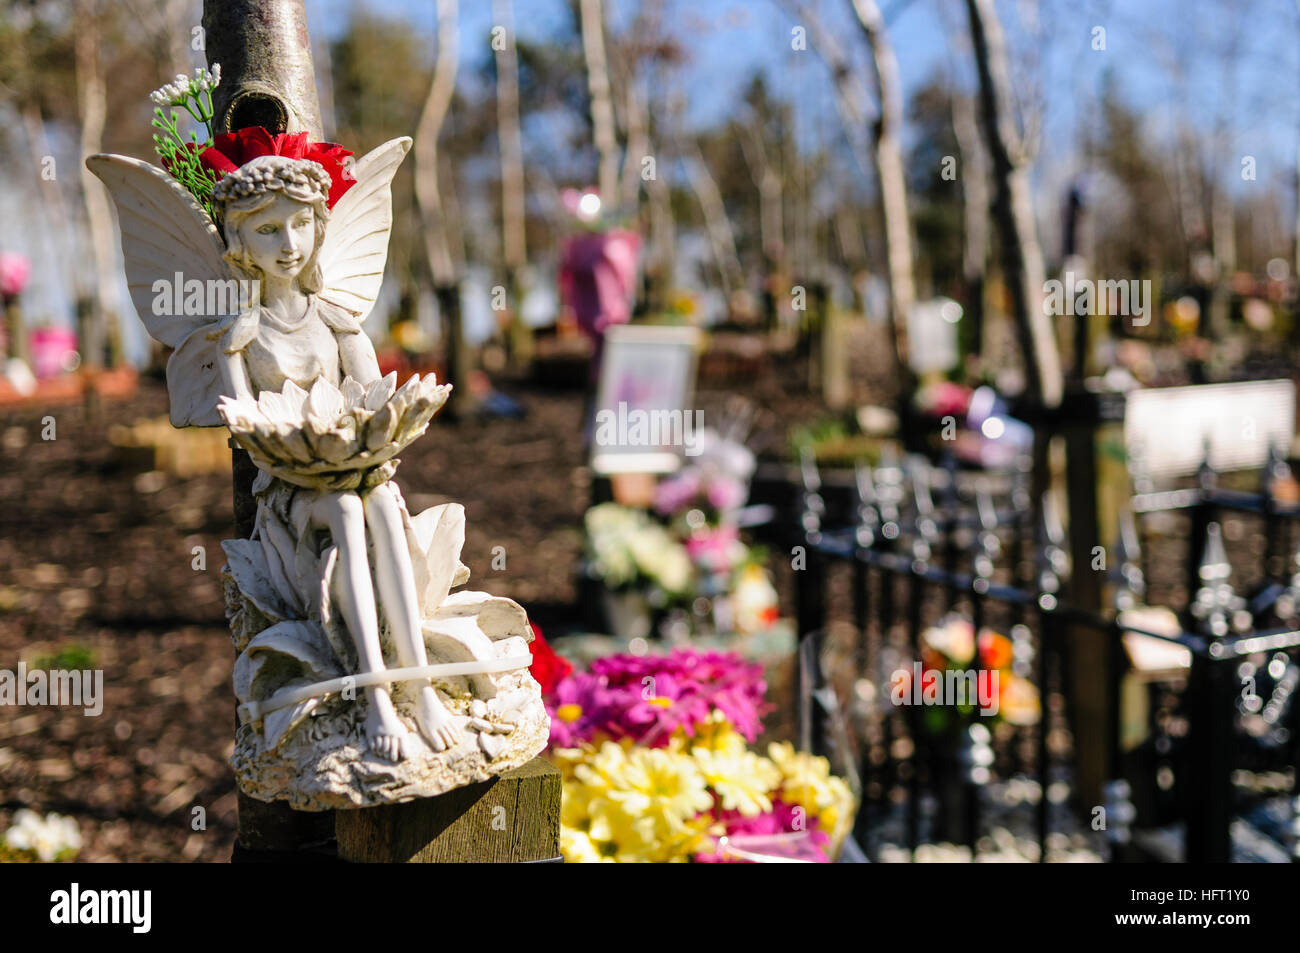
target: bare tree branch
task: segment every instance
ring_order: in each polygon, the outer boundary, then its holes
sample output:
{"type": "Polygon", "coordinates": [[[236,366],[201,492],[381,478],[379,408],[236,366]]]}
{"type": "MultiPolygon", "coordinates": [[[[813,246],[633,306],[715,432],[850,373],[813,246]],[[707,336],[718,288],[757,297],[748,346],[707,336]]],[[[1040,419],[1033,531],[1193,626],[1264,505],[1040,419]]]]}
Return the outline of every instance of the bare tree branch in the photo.
{"type": "Polygon", "coordinates": [[[619,162],[609,72],[605,54],[603,0],[580,0],[581,28],[591,102],[594,142],[599,157],[598,186],[602,200],[609,206],[617,201],[618,172],[619,162]]]}
{"type": "Polygon", "coordinates": [[[879,181],[885,230],[896,360],[901,374],[906,379],[909,353],[907,334],[907,321],[915,301],[914,267],[900,131],[903,115],[902,89],[896,57],[884,31],[884,23],[875,0],[853,0],[854,8],[870,49],[875,84],[880,106],[878,120],[874,127],[874,160],[879,181]]]}
{"type": "Polygon", "coordinates": [[[438,0],[438,52],[433,79],[418,123],[413,147],[415,167],[415,194],[420,211],[427,258],[436,285],[451,286],[456,282],[456,273],[449,244],[439,182],[438,138],[453,95],[458,67],[457,0],[438,0]]]}
{"type": "Polygon", "coordinates": [[[503,261],[513,280],[515,270],[526,264],[525,180],[519,110],[518,77],[518,63],[512,11],[510,0],[493,0],[493,15],[496,25],[505,27],[507,39],[496,52],[498,132],[502,175],[503,261]]]}
{"type": "Polygon", "coordinates": [[[1030,185],[1026,169],[1020,164],[1024,153],[1010,113],[1010,92],[1004,41],[993,0],[967,0],[973,50],[978,71],[984,130],[992,165],[994,185],[993,212],[998,230],[1005,277],[1013,303],[1014,316],[1021,339],[1029,391],[1046,407],[1059,405],[1063,392],[1063,380],[1059,351],[1053,327],[1042,306],[1045,272],[1041,249],[1037,241],[1030,185]]]}

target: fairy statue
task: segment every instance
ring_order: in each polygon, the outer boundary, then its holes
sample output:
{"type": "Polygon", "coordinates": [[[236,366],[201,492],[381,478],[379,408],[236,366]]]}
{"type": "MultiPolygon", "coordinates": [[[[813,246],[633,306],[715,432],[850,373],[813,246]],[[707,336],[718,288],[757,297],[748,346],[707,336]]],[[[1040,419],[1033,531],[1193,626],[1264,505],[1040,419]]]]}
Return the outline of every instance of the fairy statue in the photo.
{"type": "MultiPolygon", "coordinates": [[[[241,720],[232,762],[245,793],[308,810],[383,803],[436,794],[522,764],[544,748],[548,726],[538,687],[527,671],[532,633],[523,609],[511,600],[452,588],[465,583],[463,507],[448,502],[412,517],[393,478],[399,452],[422,434],[451,389],[428,374],[397,386],[396,374],[383,375],[363,325],[380,291],[392,219],[391,182],[412,141],[395,138],[354,162],[341,146],[255,128],[184,144],[175,134],[175,116],[158,109],[162,168],[119,155],[92,155],[86,165],[105,183],[117,207],[129,290],[146,330],[173,351],[166,366],[172,421],[175,426],[225,426],[257,465],[255,529],[249,539],[225,541],[227,612],[236,649],[234,684],[241,720]]],[[[185,105],[199,120],[210,121],[210,90],[220,77],[201,71],[155,93],[155,105],[185,105]]]]}

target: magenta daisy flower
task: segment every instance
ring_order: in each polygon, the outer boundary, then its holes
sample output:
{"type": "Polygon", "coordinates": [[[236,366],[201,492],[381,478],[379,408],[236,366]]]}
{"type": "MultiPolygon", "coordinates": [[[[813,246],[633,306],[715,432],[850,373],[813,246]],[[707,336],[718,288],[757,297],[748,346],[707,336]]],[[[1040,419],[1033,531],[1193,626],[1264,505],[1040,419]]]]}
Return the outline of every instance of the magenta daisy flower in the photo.
{"type": "Polygon", "coordinates": [[[555,747],[573,747],[581,743],[591,741],[604,730],[608,719],[611,695],[602,678],[588,673],[578,672],[560,681],[546,701],[547,712],[550,719],[550,746],[555,747]]]}

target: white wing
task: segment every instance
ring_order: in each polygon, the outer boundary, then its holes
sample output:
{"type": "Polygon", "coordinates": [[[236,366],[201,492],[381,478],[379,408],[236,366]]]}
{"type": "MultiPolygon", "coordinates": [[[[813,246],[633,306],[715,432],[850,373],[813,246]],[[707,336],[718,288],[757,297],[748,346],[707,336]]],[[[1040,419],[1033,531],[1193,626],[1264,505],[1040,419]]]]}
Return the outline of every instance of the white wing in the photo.
{"type": "Polygon", "coordinates": [[[104,182],[117,208],[126,274],[132,301],[149,334],[161,343],[175,349],[167,364],[171,422],[176,426],[220,426],[223,422],[215,409],[222,389],[216,337],[228,319],[239,313],[239,303],[230,272],[223,258],[225,243],[203,209],[184,188],[164,170],[137,159],[100,153],[85,160],[88,168],[104,182]],[[191,298],[185,291],[201,289],[201,295],[191,298]],[[189,300],[204,303],[201,307],[186,306],[189,300]]]}
{"type": "Polygon", "coordinates": [[[364,322],[374,304],[382,283],[392,222],[391,181],[413,141],[408,137],[400,137],[383,144],[361,158],[353,165],[356,182],[334,206],[319,257],[324,287],[319,295],[321,299],[339,306],[354,314],[358,322],[364,322]]]}
{"type": "Polygon", "coordinates": [[[173,314],[175,300],[184,301],[184,285],[178,293],[160,293],[154,289],[155,282],[165,279],[169,290],[178,279],[186,284],[195,279],[202,281],[206,300],[210,281],[224,281],[232,277],[223,259],[225,248],[218,231],[192,196],[163,169],[133,158],[99,153],[86,159],[86,166],[104,182],[117,208],[127,281],[134,306],[150,335],[166,346],[176,348],[194,331],[226,316],[222,314],[173,314]]]}

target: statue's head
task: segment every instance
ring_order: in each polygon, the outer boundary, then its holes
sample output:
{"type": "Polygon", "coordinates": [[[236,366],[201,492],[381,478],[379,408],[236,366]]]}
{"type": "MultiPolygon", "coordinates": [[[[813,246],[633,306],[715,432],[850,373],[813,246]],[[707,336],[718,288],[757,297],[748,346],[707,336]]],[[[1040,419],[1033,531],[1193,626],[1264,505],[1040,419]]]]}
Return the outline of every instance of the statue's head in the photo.
{"type": "Polygon", "coordinates": [[[327,201],[332,180],[323,167],[314,161],[267,155],[253,159],[221,179],[213,189],[213,200],[222,219],[227,249],[225,260],[238,272],[251,279],[277,278],[296,279],[303,293],[316,293],[322,284],[318,258],[329,215],[327,201]]]}

